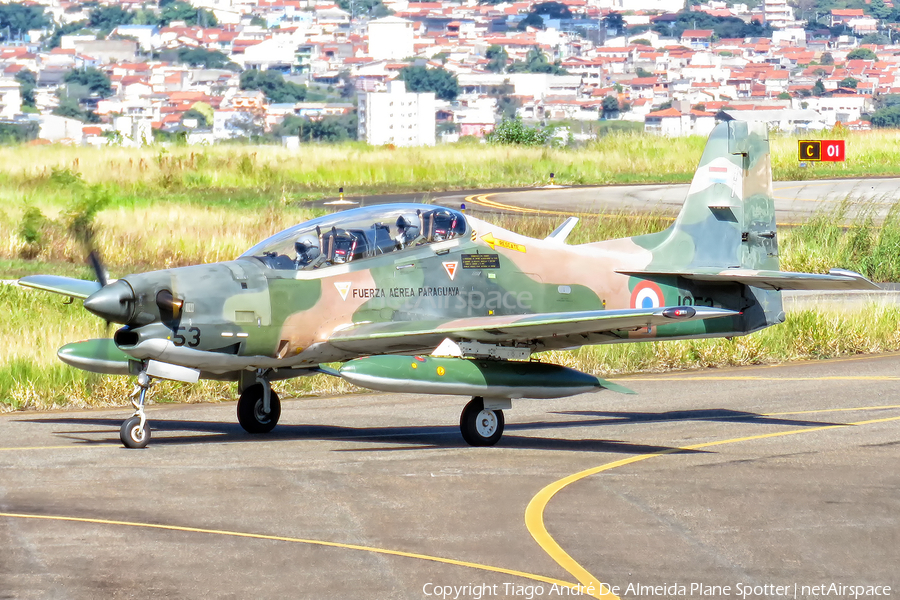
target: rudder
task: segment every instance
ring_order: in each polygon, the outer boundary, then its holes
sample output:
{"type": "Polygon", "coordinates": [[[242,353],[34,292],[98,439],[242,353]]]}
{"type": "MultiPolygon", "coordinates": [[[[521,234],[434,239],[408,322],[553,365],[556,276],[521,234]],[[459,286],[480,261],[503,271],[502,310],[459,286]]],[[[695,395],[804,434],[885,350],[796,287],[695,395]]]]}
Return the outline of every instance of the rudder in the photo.
{"type": "Polygon", "coordinates": [[[654,252],[650,270],[688,270],[702,268],[734,268],[778,270],[777,242],[768,136],[766,124],[731,120],[717,124],[710,134],[681,211],[672,225],[663,232],[634,238],[635,242],[654,252]]]}

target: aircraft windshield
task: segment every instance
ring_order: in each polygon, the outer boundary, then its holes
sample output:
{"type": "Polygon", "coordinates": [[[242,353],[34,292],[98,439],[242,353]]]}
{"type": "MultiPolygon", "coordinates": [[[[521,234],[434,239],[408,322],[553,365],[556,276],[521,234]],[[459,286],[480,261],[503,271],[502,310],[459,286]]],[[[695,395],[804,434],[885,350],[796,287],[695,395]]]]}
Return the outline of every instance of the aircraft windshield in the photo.
{"type": "Polygon", "coordinates": [[[242,257],[256,257],[272,269],[289,270],[310,270],[337,264],[343,264],[405,249],[461,237],[468,233],[465,217],[455,210],[418,204],[367,207],[341,212],[312,220],[276,234],[247,251],[242,257]]]}

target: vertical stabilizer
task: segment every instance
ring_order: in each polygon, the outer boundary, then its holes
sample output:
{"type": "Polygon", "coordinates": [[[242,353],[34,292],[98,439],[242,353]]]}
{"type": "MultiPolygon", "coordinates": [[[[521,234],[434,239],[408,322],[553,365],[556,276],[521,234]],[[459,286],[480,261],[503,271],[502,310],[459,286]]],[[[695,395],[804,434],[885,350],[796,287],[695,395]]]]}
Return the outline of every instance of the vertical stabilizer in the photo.
{"type": "Polygon", "coordinates": [[[653,259],[647,270],[664,271],[681,271],[712,268],[719,269],[736,268],[778,270],[777,243],[768,138],[766,124],[727,120],[716,125],[710,135],[681,211],[672,226],[660,233],[634,238],[634,242],[653,251],[653,259]]]}

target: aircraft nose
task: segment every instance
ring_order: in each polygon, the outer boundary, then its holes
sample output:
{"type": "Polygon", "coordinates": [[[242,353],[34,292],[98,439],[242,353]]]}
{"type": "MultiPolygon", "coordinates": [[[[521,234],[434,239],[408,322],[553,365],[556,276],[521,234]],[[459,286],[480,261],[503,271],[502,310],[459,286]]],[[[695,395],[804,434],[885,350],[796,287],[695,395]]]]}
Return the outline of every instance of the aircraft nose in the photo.
{"type": "Polygon", "coordinates": [[[84,300],[84,308],[90,312],[108,321],[123,324],[127,324],[133,316],[135,295],[131,287],[125,280],[119,280],[105,286],[84,300]]]}

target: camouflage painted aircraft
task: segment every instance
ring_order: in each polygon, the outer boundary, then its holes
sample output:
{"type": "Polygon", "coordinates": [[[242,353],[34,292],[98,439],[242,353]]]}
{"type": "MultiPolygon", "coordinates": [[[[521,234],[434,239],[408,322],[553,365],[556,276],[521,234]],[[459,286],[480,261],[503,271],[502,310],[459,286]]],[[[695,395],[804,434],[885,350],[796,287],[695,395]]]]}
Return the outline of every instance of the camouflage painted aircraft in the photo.
{"type": "Polygon", "coordinates": [[[503,410],[520,398],[555,398],[601,389],[629,392],[616,384],[562,366],[529,360],[536,352],[595,344],[744,335],[784,321],[780,289],[872,289],[878,287],[856,273],[803,274],[779,271],[767,132],[742,121],[720,122],[712,131],[680,214],[668,229],[654,234],[570,246],[564,241],[578,219],[569,218],[545,239],[528,238],[449,208],[417,204],[378,205],[327,215],[279,232],[232,261],[130,275],[109,284],[54,276],[28,276],[20,284],[83,299],[86,310],[122,326],[112,338],[68,344],[58,351],[63,362],[93,372],[137,375],[135,414],[121,425],[121,439],[127,447],[144,447],[151,438],[143,408],[148,387],[155,378],[194,382],[202,378],[238,382],[237,419],[248,433],[268,433],[280,419],[280,402],[269,382],[325,372],[366,388],[391,392],[470,395],[460,419],[461,434],[470,445],[493,445],[500,439],[504,426],[503,410]],[[321,363],[344,363],[338,370],[321,367],[321,363]]]}

